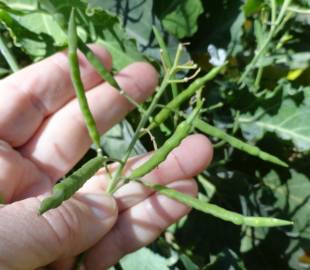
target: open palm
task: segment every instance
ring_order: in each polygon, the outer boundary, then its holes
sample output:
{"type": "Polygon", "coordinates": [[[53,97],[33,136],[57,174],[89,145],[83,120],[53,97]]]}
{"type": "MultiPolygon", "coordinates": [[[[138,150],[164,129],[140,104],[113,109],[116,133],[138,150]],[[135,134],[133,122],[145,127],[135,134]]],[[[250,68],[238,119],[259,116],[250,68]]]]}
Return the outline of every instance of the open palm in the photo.
{"type": "MultiPolygon", "coordinates": [[[[150,243],[166,228],[188,212],[188,208],[163,196],[156,194],[136,183],[130,183],[116,192],[114,198],[103,194],[107,183],[103,169],[95,176],[71,199],[58,208],[50,211],[40,217],[37,213],[40,202],[55,183],[69,171],[83,156],[89,148],[91,142],[76,100],[70,78],[66,53],[59,53],[0,81],[0,194],[6,204],[0,208],[0,269],[35,269],[49,265],[49,269],[71,269],[75,256],[88,249],[84,264],[84,269],[105,269],[114,264],[124,255],[150,243]]],[[[208,140],[202,135],[193,135],[184,140],[182,144],[171,153],[165,162],[145,177],[145,181],[157,182],[194,195],[197,188],[192,178],[208,165],[212,157],[212,149],[208,140]]],[[[81,75],[87,91],[88,100],[99,129],[102,134],[119,121],[132,109],[131,105],[110,86],[101,80],[100,76],[91,68],[84,57],[80,56],[81,75]]],[[[152,94],[157,83],[157,74],[151,66],[145,63],[134,63],[123,70],[115,77],[122,88],[134,99],[141,102],[152,94]]],[[[93,49],[107,68],[111,68],[112,60],[109,54],[102,48],[93,45],[93,49]]],[[[147,157],[136,157],[127,165],[128,170],[147,157]]]]}

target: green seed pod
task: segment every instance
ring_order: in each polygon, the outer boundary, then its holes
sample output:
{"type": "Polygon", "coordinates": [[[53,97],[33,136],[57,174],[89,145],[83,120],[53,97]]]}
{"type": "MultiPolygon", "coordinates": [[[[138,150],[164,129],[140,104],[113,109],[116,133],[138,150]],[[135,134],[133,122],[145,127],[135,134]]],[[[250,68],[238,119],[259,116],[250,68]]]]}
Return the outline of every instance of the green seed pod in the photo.
{"type": "Polygon", "coordinates": [[[73,8],[72,11],[69,22],[68,31],[68,51],[69,61],[70,67],[71,77],[75,90],[83,116],[84,117],[89,134],[92,140],[98,149],[100,149],[100,134],[96,127],[96,123],[91,113],[87,100],[83,83],[81,79],[80,72],[78,57],[77,55],[78,39],[75,21],[75,14],[73,8]]]}
{"type": "Polygon", "coordinates": [[[170,188],[160,185],[141,182],[145,185],[172,199],[176,200],[188,206],[226,221],[231,222],[236,225],[244,225],[254,227],[267,227],[286,226],[293,225],[293,222],[285,220],[274,218],[265,217],[245,216],[225,209],[217,205],[208,203],[170,188]]]}
{"type": "Polygon", "coordinates": [[[51,209],[56,208],[64,201],[68,199],[74,195],[76,191],[80,189],[88,179],[92,177],[103,165],[105,158],[101,156],[98,156],[86,162],[83,166],[61,182],[57,184],[53,187],[53,195],[43,200],[40,206],[39,213],[41,216],[45,212],[51,209]]]}
{"type": "Polygon", "coordinates": [[[207,123],[197,118],[194,122],[194,126],[201,131],[209,135],[219,138],[228,143],[234,147],[249,154],[253,156],[256,156],[265,161],[269,161],[270,162],[284,167],[288,167],[288,165],[284,162],[278,158],[270,154],[259,149],[258,147],[250,145],[234,137],[229,135],[223,131],[222,130],[210,125],[207,123]]]}
{"type": "Polygon", "coordinates": [[[168,154],[176,147],[180,144],[185,137],[189,134],[192,128],[192,122],[197,115],[199,110],[199,108],[193,111],[187,119],[179,124],[176,129],[173,135],[153,154],[151,158],[139,167],[132,171],[130,178],[133,179],[139,178],[145,175],[152,170],[167,158],[168,154]]]}
{"type": "Polygon", "coordinates": [[[216,67],[214,68],[208,73],[204,76],[200,78],[195,80],[190,86],[173,99],[167,104],[165,106],[154,118],[153,121],[148,128],[149,131],[162,123],[169,117],[171,113],[177,109],[187,100],[191,97],[207,82],[215,78],[218,74],[223,68],[223,66],[219,66],[221,67],[216,67]]]}

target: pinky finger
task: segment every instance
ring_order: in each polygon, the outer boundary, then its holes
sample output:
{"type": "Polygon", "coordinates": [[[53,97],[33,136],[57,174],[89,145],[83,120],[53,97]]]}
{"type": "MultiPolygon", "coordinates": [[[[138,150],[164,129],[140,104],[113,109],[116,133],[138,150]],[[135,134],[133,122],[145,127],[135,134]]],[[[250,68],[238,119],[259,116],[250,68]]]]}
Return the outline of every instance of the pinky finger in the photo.
{"type": "MultiPolygon", "coordinates": [[[[138,204],[128,209],[119,215],[118,222],[108,234],[89,251],[85,261],[86,269],[98,270],[105,269],[115,264],[125,255],[147,245],[153,241],[168,227],[190,211],[188,207],[178,202],[156,193],[138,204]]],[[[195,180],[180,180],[167,185],[170,187],[190,195],[197,195],[197,186],[195,180]]]]}

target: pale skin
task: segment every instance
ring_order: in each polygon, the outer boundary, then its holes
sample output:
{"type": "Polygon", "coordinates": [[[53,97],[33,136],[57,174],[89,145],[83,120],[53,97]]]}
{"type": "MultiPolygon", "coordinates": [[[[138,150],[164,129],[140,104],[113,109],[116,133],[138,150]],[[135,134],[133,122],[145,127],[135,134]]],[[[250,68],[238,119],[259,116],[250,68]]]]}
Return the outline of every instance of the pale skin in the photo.
{"type": "MultiPolygon", "coordinates": [[[[13,270],[48,269],[67,270],[71,269],[76,256],[82,252],[88,250],[82,269],[105,269],[118,262],[121,257],[152,242],[170,225],[188,213],[189,209],[183,205],[165,197],[152,192],[137,183],[128,184],[119,190],[111,197],[104,194],[107,183],[107,178],[103,169],[95,176],[72,198],[56,209],[52,210],[40,217],[37,213],[40,203],[51,187],[79,161],[87,151],[91,143],[81,115],[70,78],[66,53],[59,53],[38,63],[28,67],[0,81],[0,194],[4,199],[6,204],[0,206],[0,268],[13,270]]],[[[192,135],[185,139],[159,167],[144,177],[145,181],[164,184],[191,195],[197,194],[197,186],[192,177],[207,167],[212,158],[212,148],[208,139],[201,135],[192,135]]],[[[87,62],[84,57],[80,56],[81,72],[91,109],[101,134],[121,120],[133,107],[127,100],[100,78],[87,62]]],[[[138,102],[142,102],[152,94],[158,82],[157,74],[151,66],[145,63],[135,63],[123,69],[115,78],[125,92],[138,102]]],[[[107,68],[111,68],[112,62],[111,56],[101,47],[93,46],[95,52],[107,68]]],[[[125,167],[129,170],[146,157],[135,157],[125,167]]]]}

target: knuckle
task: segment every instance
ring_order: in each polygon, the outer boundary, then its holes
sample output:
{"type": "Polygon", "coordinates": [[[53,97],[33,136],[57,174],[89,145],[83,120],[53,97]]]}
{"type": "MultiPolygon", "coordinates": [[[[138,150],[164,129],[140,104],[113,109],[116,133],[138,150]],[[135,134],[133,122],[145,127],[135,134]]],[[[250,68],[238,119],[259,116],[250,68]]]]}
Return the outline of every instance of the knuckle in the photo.
{"type": "Polygon", "coordinates": [[[72,209],[76,206],[72,206],[71,202],[64,202],[61,206],[54,210],[52,210],[43,215],[47,227],[50,231],[53,238],[55,240],[59,250],[69,250],[65,243],[74,243],[76,237],[79,233],[80,225],[80,221],[77,209],[72,209]]]}
{"type": "Polygon", "coordinates": [[[185,177],[189,177],[190,175],[190,173],[186,171],[182,163],[179,159],[179,157],[173,150],[170,154],[175,163],[175,166],[177,166],[184,176],[185,177]]]}

